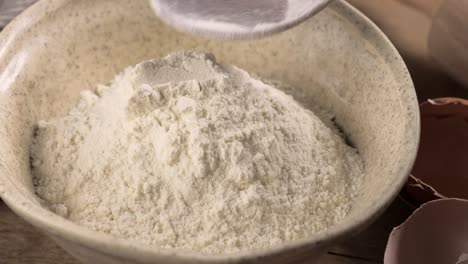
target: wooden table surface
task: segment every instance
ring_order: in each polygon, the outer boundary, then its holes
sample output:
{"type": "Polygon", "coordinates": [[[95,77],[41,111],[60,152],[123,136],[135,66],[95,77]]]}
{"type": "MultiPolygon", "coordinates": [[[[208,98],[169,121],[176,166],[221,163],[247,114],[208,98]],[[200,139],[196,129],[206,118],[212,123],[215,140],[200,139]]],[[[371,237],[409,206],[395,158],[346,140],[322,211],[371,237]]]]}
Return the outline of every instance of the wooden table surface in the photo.
{"type": "MultiPolygon", "coordinates": [[[[442,72],[433,66],[420,40],[424,38],[427,31],[426,21],[421,20],[416,23],[408,23],[400,18],[396,20],[388,10],[395,10],[399,15],[415,11],[405,5],[405,1],[395,0],[388,0],[375,2],[367,0],[348,0],[364,12],[385,31],[398,48],[406,62],[413,78],[420,101],[430,98],[446,96],[455,96],[468,98],[468,92],[442,72]],[[381,7],[381,2],[388,5],[384,11],[381,7]],[[411,27],[402,26],[397,23],[402,23],[411,27]]],[[[54,263],[73,264],[79,263],[60,248],[52,241],[16,215],[0,200],[0,264],[50,264],[54,263]]],[[[412,209],[398,198],[388,209],[372,226],[353,238],[343,242],[330,250],[320,263],[339,264],[370,264],[383,263],[383,256],[388,236],[392,229],[401,223],[411,214],[412,209]]]]}

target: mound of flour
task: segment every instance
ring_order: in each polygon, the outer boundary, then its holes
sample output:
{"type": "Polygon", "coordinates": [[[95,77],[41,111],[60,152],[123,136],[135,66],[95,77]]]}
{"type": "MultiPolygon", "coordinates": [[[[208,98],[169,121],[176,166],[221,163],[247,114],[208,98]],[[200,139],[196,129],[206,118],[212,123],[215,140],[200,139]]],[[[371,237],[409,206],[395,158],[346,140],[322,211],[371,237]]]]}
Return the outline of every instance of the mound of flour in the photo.
{"type": "Polygon", "coordinates": [[[56,120],[39,122],[37,134],[32,150],[33,170],[37,194],[51,210],[78,224],[123,238],[164,248],[179,248],[207,253],[233,252],[255,248],[265,248],[283,241],[299,239],[330,227],[346,216],[359,189],[363,166],[360,156],[317,117],[281,91],[253,78],[246,72],[235,67],[218,65],[211,55],[194,52],[179,52],[158,60],[147,61],[126,70],[115,78],[111,86],[99,86],[96,92],[84,91],[78,104],[68,115],[56,120]]]}

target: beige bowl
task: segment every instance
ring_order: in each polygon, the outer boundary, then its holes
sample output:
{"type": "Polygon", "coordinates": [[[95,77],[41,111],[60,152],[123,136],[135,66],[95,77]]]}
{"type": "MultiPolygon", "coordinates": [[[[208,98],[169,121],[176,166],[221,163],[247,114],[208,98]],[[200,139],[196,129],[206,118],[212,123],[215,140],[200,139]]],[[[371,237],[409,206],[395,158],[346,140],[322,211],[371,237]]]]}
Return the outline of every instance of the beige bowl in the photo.
{"type": "Polygon", "coordinates": [[[419,137],[419,111],[414,88],[404,63],[390,42],[370,21],[344,1],[336,1],[314,18],[287,32],[260,40],[228,42],[204,39],[176,32],[159,21],[152,12],[147,1],[111,0],[90,1],[84,0],[42,0],[14,20],[0,35],[0,196],[19,215],[54,239],[60,245],[80,260],[95,263],[235,263],[246,260],[257,263],[298,263],[318,257],[327,246],[366,227],[385,209],[403,185],[414,161],[419,137]],[[309,104],[311,98],[336,115],[336,120],[363,156],[366,168],[365,184],[351,213],[342,222],[328,230],[299,241],[288,242],[276,247],[237,254],[209,256],[140,245],[85,229],[42,208],[34,194],[30,168],[29,149],[36,121],[64,115],[77,101],[80,90],[110,81],[115,74],[128,66],[150,58],[159,57],[179,49],[196,49],[213,52],[221,62],[237,65],[266,78],[280,80],[295,87],[301,101],[309,104]]]}

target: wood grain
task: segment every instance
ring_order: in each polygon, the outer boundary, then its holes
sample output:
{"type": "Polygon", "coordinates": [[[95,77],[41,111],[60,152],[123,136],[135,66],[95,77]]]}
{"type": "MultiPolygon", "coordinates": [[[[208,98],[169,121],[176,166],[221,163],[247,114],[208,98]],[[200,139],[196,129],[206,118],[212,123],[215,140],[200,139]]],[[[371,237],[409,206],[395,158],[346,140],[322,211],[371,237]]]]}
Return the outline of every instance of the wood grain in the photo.
{"type": "Polygon", "coordinates": [[[71,264],[77,264],[78,262],[66,253],[51,240],[16,215],[0,200],[0,264],[50,264],[54,263],[71,264]]]}

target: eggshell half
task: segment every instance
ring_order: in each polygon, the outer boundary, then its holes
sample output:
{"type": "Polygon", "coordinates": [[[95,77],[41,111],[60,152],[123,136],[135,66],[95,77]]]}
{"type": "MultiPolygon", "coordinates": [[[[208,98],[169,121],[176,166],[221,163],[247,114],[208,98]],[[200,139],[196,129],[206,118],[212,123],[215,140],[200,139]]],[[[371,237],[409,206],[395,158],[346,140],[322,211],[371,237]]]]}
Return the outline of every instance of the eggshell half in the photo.
{"type": "Polygon", "coordinates": [[[446,198],[459,198],[468,199],[468,101],[460,98],[437,98],[428,101],[420,105],[421,115],[421,140],[417,158],[409,180],[402,193],[403,198],[415,206],[435,199],[446,198]]]}
{"type": "Polygon", "coordinates": [[[393,230],[389,238],[384,258],[384,264],[468,264],[468,201],[460,199],[441,199],[424,204],[418,209],[401,225],[393,230]]]}

